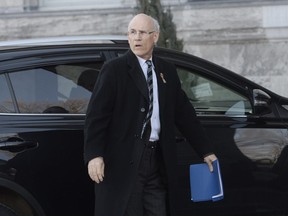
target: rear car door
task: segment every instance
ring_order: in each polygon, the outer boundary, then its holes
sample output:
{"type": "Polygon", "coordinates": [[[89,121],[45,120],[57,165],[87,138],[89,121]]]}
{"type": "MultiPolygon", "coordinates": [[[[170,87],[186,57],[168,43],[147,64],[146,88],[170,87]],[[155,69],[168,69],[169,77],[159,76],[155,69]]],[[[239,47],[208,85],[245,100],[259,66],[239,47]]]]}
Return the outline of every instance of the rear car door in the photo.
{"type": "Polygon", "coordinates": [[[12,66],[12,62],[3,67],[0,76],[1,91],[0,96],[0,145],[6,147],[0,149],[1,172],[0,185],[1,196],[0,201],[22,215],[93,215],[94,195],[93,184],[88,177],[86,166],[83,159],[83,128],[86,109],[99,71],[105,60],[111,57],[108,52],[95,49],[91,51],[71,52],[46,55],[38,55],[34,58],[27,58],[19,60],[12,66]],[[1,184],[2,179],[14,184],[17,188],[11,187],[5,183],[1,184]],[[17,197],[21,197],[21,205],[15,205],[17,197]],[[25,204],[27,208],[21,207],[25,204]]]}

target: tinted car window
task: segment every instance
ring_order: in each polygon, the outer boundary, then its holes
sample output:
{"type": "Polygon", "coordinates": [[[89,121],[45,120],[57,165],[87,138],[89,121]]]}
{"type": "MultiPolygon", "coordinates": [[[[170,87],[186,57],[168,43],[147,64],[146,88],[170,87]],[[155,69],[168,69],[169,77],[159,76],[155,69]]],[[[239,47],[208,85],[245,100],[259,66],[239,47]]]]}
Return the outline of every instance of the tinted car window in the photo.
{"type": "Polygon", "coordinates": [[[83,65],[60,65],[38,68],[10,73],[10,78],[18,104],[19,110],[22,113],[75,113],[73,114],[85,113],[91,94],[93,88],[101,65],[93,64],[92,65],[87,64],[83,65]]]}
{"type": "Polygon", "coordinates": [[[15,111],[12,100],[10,92],[4,75],[0,75],[0,109],[0,113],[11,113],[15,112],[15,111]]]}
{"type": "Polygon", "coordinates": [[[198,114],[213,115],[217,114],[224,115],[237,115],[252,114],[252,108],[249,99],[224,86],[211,80],[204,77],[192,71],[182,68],[177,68],[178,74],[181,81],[182,88],[186,93],[190,100],[193,104],[198,114]]]}

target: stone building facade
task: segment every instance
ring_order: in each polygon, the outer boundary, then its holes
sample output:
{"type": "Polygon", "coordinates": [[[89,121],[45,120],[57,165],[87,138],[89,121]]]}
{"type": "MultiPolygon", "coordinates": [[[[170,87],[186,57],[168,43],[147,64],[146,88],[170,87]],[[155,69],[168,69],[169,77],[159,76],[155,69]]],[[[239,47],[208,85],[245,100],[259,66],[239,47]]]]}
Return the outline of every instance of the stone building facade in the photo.
{"type": "MultiPolygon", "coordinates": [[[[288,98],[286,87],[288,82],[288,0],[167,0],[163,0],[162,5],[170,7],[173,14],[173,20],[177,27],[178,38],[183,39],[185,52],[201,57],[221,65],[254,81],[288,98]]],[[[127,24],[131,18],[137,11],[136,0],[0,0],[0,40],[10,40],[28,38],[72,35],[127,34],[127,24]]]]}

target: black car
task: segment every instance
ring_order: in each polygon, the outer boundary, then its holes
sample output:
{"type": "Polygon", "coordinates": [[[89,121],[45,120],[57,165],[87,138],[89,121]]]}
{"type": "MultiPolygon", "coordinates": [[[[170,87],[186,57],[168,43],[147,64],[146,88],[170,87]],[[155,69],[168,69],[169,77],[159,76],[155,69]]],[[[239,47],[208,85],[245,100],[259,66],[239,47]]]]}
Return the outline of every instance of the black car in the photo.
{"type": "MultiPolygon", "coordinates": [[[[104,62],[121,55],[129,49],[127,41],[122,37],[98,37],[58,38],[12,42],[3,42],[0,46],[0,215],[45,216],[83,215],[88,216],[93,214],[93,184],[89,179],[83,159],[83,128],[86,108],[99,71],[104,62]]],[[[269,215],[278,216],[288,215],[288,100],[226,69],[194,56],[168,49],[156,48],[155,53],[176,65],[182,86],[195,108],[198,116],[215,148],[215,153],[219,159],[224,189],[224,199],[219,201],[193,202],[191,198],[189,180],[189,164],[204,162],[196,154],[178,131],[175,138],[178,146],[179,205],[178,216],[199,215],[269,215]]]]}

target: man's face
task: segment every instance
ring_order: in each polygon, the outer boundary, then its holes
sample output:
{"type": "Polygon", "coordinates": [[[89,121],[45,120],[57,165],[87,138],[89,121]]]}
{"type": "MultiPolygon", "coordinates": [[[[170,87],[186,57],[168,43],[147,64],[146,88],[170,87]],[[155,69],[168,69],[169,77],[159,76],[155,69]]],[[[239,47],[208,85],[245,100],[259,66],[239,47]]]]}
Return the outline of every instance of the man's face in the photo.
{"type": "Polygon", "coordinates": [[[143,15],[136,15],[132,20],[129,25],[128,30],[128,40],[130,47],[130,48],[134,54],[142,58],[147,60],[151,58],[153,50],[154,45],[157,41],[159,36],[159,32],[155,32],[154,25],[153,27],[153,22],[150,17],[143,15]]]}

